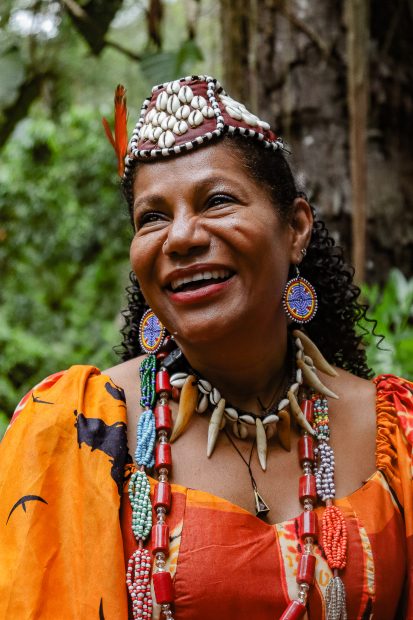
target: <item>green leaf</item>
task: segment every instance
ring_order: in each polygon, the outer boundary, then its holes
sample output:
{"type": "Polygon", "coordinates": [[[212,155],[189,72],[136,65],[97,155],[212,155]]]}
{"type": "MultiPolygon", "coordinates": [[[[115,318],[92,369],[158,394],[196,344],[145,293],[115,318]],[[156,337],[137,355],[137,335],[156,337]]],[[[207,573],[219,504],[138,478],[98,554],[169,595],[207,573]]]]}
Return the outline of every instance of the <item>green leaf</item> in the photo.
{"type": "Polygon", "coordinates": [[[191,39],[184,42],[183,43],[178,51],[176,60],[177,62],[177,72],[180,76],[186,73],[191,73],[191,67],[197,62],[203,61],[204,59],[202,52],[200,48],[194,40],[191,39]]]}
{"type": "Polygon", "coordinates": [[[180,76],[177,64],[177,52],[161,52],[157,53],[147,54],[140,62],[140,68],[145,77],[150,84],[161,84],[166,81],[172,80],[182,76],[180,76]]]}

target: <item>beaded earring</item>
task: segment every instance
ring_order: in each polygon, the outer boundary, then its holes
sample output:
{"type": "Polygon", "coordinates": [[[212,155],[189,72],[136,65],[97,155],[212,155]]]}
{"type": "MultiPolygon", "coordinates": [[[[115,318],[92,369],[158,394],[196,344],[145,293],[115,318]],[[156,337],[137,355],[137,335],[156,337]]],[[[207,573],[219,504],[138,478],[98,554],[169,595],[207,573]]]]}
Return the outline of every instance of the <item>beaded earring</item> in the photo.
{"type": "Polygon", "coordinates": [[[150,354],[156,353],[161,347],[164,341],[165,335],[165,328],[151,309],[148,309],[144,314],[141,319],[139,327],[139,340],[141,348],[146,352],[150,354]]]}
{"type": "Polygon", "coordinates": [[[306,279],[301,277],[298,267],[296,265],[296,277],[289,280],[286,284],[283,295],[283,305],[286,313],[290,319],[300,324],[309,322],[314,316],[317,310],[318,305],[317,296],[314,288],[306,279]]]}

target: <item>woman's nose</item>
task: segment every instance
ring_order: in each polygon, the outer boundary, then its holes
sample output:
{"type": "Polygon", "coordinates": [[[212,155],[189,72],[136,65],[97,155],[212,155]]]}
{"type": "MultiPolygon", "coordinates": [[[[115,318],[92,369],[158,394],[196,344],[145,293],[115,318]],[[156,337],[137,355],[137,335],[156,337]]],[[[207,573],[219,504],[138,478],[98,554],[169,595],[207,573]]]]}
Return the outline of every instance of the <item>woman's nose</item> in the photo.
{"type": "Polygon", "coordinates": [[[203,225],[200,216],[196,214],[185,212],[174,219],[168,227],[168,234],[162,248],[164,254],[169,256],[173,255],[182,256],[201,252],[208,248],[210,243],[210,235],[203,225]]]}

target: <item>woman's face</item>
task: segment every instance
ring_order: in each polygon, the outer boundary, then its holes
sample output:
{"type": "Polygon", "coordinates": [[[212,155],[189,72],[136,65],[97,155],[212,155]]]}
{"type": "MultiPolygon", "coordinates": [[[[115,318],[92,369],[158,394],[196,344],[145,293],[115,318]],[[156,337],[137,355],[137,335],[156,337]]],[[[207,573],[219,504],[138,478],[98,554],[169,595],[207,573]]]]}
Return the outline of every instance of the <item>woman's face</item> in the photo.
{"type": "Polygon", "coordinates": [[[230,332],[249,329],[256,325],[264,328],[276,320],[285,321],[281,304],[282,295],[291,261],[298,258],[299,252],[294,244],[294,228],[280,220],[267,192],[247,174],[235,152],[224,143],[197,150],[188,155],[140,166],[134,183],[134,218],[136,230],[130,253],[132,266],[147,302],[171,333],[176,333],[178,341],[195,343],[222,337],[230,332]]]}

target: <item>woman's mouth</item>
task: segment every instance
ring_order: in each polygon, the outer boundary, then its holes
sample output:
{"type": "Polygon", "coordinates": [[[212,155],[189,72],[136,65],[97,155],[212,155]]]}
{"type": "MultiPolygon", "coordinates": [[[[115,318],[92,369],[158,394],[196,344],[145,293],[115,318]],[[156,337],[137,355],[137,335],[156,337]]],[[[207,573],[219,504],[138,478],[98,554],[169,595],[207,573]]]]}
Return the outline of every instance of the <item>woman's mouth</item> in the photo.
{"type": "Polygon", "coordinates": [[[200,271],[196,273],[186,275],[178,278],[174,278],[166,288],[169,296],[172,301],[179,304],[195,303],[199,303],[214,295],[218,294],[230,284],[235,273],[226,269],[215,269],[211,270],[200,271]]]}
{"type": "Polygon", "coordinates": [[[197,290],[205,287],[224,282],[230,278],[232,274],[229,270],[212,270],[210,271],[205,271],[172,280],[168,288],[174,293],[197,290]]]}

